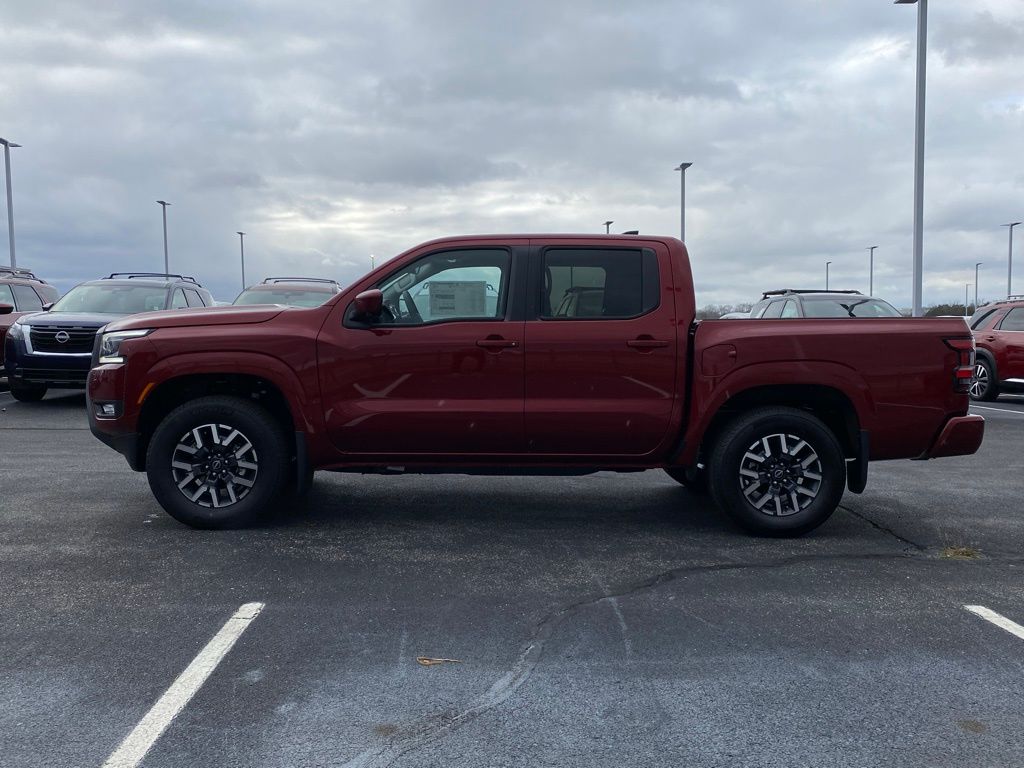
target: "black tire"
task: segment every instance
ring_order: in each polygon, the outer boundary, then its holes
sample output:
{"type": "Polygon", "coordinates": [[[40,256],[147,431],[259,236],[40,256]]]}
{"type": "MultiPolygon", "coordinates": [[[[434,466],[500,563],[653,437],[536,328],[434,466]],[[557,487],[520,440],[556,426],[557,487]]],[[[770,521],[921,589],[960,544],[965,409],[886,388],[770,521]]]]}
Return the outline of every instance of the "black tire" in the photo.
{"type": "Polygon", "coordinates": [[[242,527],[254,524],[268,514],[288,484],[290,463],[289,447],[285,432],[272,415],[251,401],[229,396],[208,396],[189,401],[169,413],[155,430],[147,450],[147,473],[151,489],[161,506],[175,519],[194,528],[213,529],[242,527]]]}
{"type": "Polygon", "coordinates": [[[42,385],[28,385],[24,384],[18,385],[11,383],[10,392],[14,399],[21,402],[37,402],[43,399],[47,392],[47,387],[42,385]]]}
{"type": "Polygon", "coordinates": [[[975,401],[990,402],[996,400],[999,395],[999,388],[997,375],[994,366],[986,357],[978,356],[976,360],[975,373],[970,386],[970,398],[975,401]]]}
{"type": "Polygon", "coordinates": [[[708,471],[711,493],[718,506],[743,528],[756,535],[782,537],[800,536],[823,524],[836,509],[842,497],[846,482],[846,467],[843,452],[834,434],[816,417],[799,409],[784,407],[768,407],[748,412],[736,418],[720,435],[712,452],[708,471]]]}
{"type": "Polygon", "coordinates": [[[695,467],[667,467],[663,469],[669,476],[694,494],[706,494],[708,491],[708,486],[707,471],[699,469],[695,467]]]}

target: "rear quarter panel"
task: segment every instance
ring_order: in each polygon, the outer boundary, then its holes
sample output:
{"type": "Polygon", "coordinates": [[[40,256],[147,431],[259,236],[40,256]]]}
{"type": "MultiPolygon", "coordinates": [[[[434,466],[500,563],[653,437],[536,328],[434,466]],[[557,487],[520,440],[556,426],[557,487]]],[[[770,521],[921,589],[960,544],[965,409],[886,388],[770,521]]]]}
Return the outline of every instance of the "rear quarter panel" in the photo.
{"type": "Polygon", "coordinates": [[[956,362],[956,353],[944,344],[944,338],[971,336],[964,320],[956,318],[868,318],[862,319],[752,320],[708,321],[699,324],[695,336],[693,388],[684,462],[694,460],[700,439],[718,410],[733,397],[752,388],[775,385],[808,384],[829,387],[842,393],[854,405],[860,428],[870,431],[870,460],[921,457],[950,416],[967,414],[968,397],[953,390],[953,372],[956,362]]]}

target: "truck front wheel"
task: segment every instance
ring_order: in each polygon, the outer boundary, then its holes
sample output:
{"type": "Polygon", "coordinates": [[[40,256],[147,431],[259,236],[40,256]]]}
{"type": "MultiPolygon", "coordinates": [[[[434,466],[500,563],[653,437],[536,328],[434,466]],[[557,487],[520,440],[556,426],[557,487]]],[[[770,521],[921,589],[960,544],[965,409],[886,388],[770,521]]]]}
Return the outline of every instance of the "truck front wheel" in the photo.
{"type": "Polygon", "coordinates": [[[834,434],[817,417],[796,408],[772,407],[753,410],[740,416],[723,431],[712,452],[709,470],[709,478],[712,495],[717,504],[742,527],[754,534],[770,536],[799,536],[812,530],[827,520],[839,504],[846,482],[846,467],[842,450],[834,434]]]}
{"type": "Polygon", "coordinates": [[[176,520],[196,528],[229,528],[250,525],[265,515],[280,496],[288,481],[289,458],[287,438],[271,414],[249,400],[229,396],[208,396],[189,401],[169,413],[155,430],[147,451],[147,473],[151,489],[161,506],[176,520]]]}

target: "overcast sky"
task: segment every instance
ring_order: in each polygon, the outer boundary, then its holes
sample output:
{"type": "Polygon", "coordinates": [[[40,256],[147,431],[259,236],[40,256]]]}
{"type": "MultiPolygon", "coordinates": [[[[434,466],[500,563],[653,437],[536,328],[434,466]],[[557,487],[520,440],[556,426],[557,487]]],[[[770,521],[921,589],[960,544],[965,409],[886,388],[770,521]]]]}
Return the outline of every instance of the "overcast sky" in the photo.
{"type": "MultiPolygon", "coordinates": [[[[257,2],[0,2],[0,135],[25,146],[12,152],[18,260],[64,288],[109,271],[163,268],[159,198],[168,201],[171,270],[194,274],[220,298],[232,299],[239,289],[237,229],[245,230],[249,282],[269,274],[311,274],[351,282],[370,266],[425,239],[452,234],[491,232],[599,232],[610,218],[615,229],[678,235],[679,162],[687,161],[688,238],[700,304],[754,300],[764,288],[824,285],[824,261],[833,260],[833,286],[867,290],[867,246],[876,245],[876,294],[908,307],[912,237],[915,8],[880,0],[604,0],[257,2]]],[[[930,10],[924,303],[959,300],[982,260],[981,297],[1006,293],[1006,221],[1024,219],[1024,0],[933,0],[930,10]]],[[[1016,290],[1024,293],[1024,230],[1020,228],[1016,290]]]]}

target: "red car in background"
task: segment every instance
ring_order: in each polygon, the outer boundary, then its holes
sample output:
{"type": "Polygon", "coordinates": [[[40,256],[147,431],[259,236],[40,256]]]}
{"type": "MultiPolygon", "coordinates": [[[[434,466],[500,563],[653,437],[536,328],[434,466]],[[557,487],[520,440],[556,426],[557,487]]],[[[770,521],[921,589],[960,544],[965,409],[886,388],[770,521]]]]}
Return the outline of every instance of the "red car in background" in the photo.
{"type": "Polygon", "coordinates": [[[56,301],[60,295],[57,289],[28,270],[8,267],[0,267],[0,306],[8,305],[12,309],[6,313],[0,308],[0,368],[4,360],[4,340],[8,329],[19,316],[31,312],[37,312],[56,301]]]}
{"type": "Polygon", "coordinates": [[[971,399],[981,401],[991,401],[996,399],[1000,393],[1013,392],[1024,392],[1024,295],[1014,295],[1003,301],[996,302],[980,307],[971,318],[970,326],[974,334],[976,346],[976,362],[975,375],[970,391],[971,399]]]}

